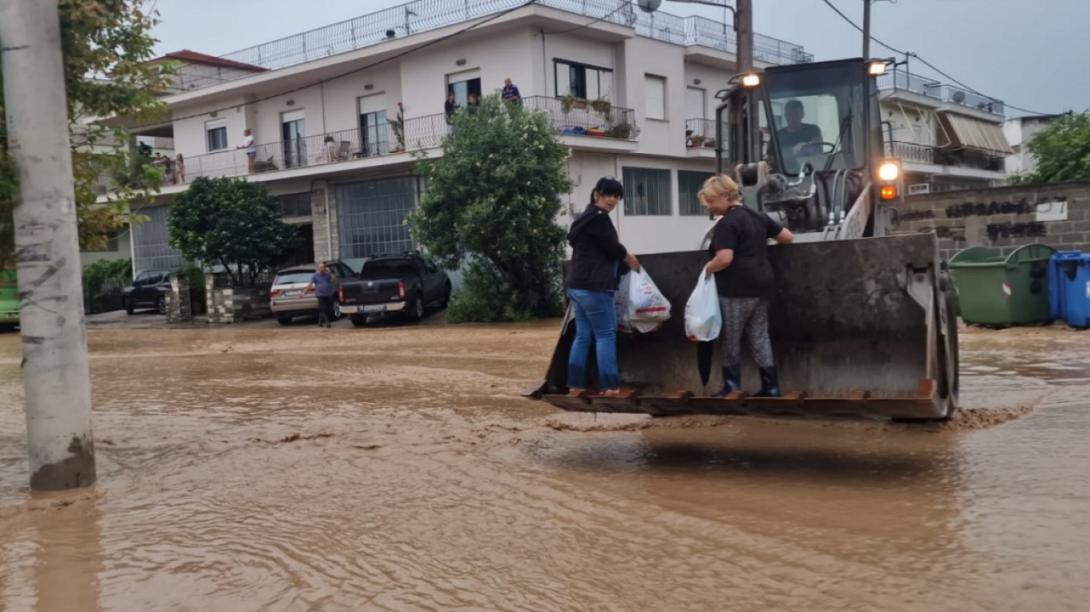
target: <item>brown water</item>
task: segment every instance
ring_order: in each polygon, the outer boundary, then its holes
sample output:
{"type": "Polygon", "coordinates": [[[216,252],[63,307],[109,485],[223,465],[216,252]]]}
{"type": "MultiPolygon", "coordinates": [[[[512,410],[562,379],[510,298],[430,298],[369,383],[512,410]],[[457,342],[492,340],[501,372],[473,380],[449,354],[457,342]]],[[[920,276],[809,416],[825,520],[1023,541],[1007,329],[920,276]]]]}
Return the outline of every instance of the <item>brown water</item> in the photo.
{"type": "Polygon", "coordinates": [[[554,322],[529,325],[314,330],[308,326],[288,328],[95,329],[90,335],[100,482],[92,491],[34,496],[28,493],[17,336],[0,336],[0,610],[328,610],[401,609],[1090,610],[1090,336],[1055,327],[995,332],[968,330],[963,339],[963,400],[978,411],[950,428],[721,418],[664,420],[567,414],[516,397],[527,381],[542,372],[557,330],[554,322]],[[1021,418],[988,427],[989,415],[1017,416],[1021,418]]]}

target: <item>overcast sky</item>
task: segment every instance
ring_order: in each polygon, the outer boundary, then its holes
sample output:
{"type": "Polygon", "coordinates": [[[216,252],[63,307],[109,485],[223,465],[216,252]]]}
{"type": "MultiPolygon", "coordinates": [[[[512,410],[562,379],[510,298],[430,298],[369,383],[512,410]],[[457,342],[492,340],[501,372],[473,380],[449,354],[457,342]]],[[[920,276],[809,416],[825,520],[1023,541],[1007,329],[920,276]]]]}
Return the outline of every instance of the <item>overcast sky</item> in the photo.
{"type": "MultiPolygon", "coordinates": [[[[877,0],[873,9],[873,35],[892,46],[916,53],[976,90],[1036,112],[1049,113],[1090,108],[1090,0],[877,0]]],[[[217,55],[400,4],[405,0],[147,0],[158,9],[162,22],[156,29],[160,52],[188,49],[217,55]]],[[[820,0],[755,0],[755,31],[803,45],[820,60],[861,55],[861,35],[820,0]]],[[[665,1],[661,9],[679,15],[697,14],[722,20],[723,9],[665,1]]],[[[831,0],[859,24],[862,17],[862,0],[831,0]]],[[[933,77],[919,62],[914,62],[911,69],[933,77]]],[[[893,55],[876,45],[872,55],[893,55]]],[[[1025,114],[1009,109],[1008,114],[1025,114]]]]}

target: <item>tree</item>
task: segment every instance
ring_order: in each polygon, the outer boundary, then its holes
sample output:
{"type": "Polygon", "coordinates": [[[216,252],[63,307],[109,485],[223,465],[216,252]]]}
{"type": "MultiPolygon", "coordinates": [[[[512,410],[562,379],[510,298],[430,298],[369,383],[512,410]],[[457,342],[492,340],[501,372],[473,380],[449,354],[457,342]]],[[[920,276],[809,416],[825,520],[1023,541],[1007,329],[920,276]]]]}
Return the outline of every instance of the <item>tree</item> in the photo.
{"type": "Polygon", "coordinates": [[[560,306],[560,273],[565,233],[555,222],[561,207],[560,194],[571,189],[565,166],[569,151],[555,136],[544,114],[525,110],[521,105],[502,103],[497,96],[488,96],[476,107],[460,110],[453,119],[451,135],[445,140],[442,158],[421,161],[419,165],[425,186],[418,209],[409,216],[409,224],[417,240],[445,267],[452,269],[465,262],[469,264],[463,289],[454,296],[449,314],[452,320],[513,320],[557,314],[560,306]]]}
{"type": "Polygon", "coordinates": [[[1012,182],[1027,184],[1046,183],[1081,180],[1090,180],[1090,112],[1078,113],[1068,113],[1058,118],[1031,138],[1026,145],[1036,160],[1036,169],[1032,172],[1015,178],[1012,182]]]}
{"type": "MultiPolygon", "coordinates": [[[[145,62],[152,57],[155,40],[150,33],[157,20],[142,10],[143,0],[59,0],[59,8],[75,185],[75,191],[81,246],[102,248],[110,232],[129,223],[127,201],[158,187],[160,174],[129,148],[129,136],[125,129],[92,123],[93,118],[122,117],[141,122],[163,116],[166,107],[157,99],[169,83],[175,65],[168,63],[152,66],[145,62]],[[102,176],[116,178],[111,202],[97,204],[99,180],[102,176]]],[[[0,268],[12,266],[14,251],[13,207],[18,184],[14,164],[9,154],[2,95],[0,86],[0,268]]]]}
{"type": "Polygon", "coordinates": [[[179,250],[186,260],[222,265],[236,286],[253,285],[259,274],[283,261],[298,244],[298,234],[293,228],[281,221],[276,200],[260,185],[239,179],[202,177],[193,181],[189,189],[178,195],[169,212],[168,229],[171,246],[179,250]]]}

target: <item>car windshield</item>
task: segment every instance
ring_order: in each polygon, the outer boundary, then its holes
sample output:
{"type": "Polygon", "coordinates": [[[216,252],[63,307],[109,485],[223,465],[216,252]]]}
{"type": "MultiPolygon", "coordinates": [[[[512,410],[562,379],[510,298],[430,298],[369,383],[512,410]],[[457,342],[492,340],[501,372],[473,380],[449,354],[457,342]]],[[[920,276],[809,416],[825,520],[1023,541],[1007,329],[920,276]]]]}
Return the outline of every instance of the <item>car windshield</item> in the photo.
{"type": "Polygon", "coordinates": [[[365,263],[360,274],[361,279],[399,278],[408,275],[412,275],[416,273],[416,269],[412,261],[407,259],[389,259],[385,260],[372,260],[365,263]]]}
{"type": "Polygon", "coordinates": [[[290,284],[309,283],[314,272],[310,271],[294,271],[277,274],[273,284],[276,285],[290,284]]]}
{"type": "Polygon", "coordinates": [[[805,163],[809,163],[814,170],[856,168],[862,167],[864,161],[862,124],[863,80],[862,67],[855,63],[830,65],[820,69],[808,68],[804,70],[771,70],[765,73],[765,88],[767,95],[767,108],[772,118],[772,139],[767,152],[769,160],[786,174],[797,175],[805,163]]]}

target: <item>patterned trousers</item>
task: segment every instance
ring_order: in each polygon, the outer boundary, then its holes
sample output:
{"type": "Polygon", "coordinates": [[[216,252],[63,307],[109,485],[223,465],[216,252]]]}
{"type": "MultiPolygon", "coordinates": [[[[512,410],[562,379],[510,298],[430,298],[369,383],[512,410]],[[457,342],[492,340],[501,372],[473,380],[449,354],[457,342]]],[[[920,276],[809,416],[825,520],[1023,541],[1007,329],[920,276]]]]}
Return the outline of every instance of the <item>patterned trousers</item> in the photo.
{"type": "Polygon", "coordinates": [[[771,367],[775,365],[768,329],[768,317],[769,299],[762,298],[725,297],[719,296],[723,323],[720,337],[725,366],[735,366],[741,363],[741,353],[743,337],[745,339],[757,365],[762,368],[771,367]]]}

